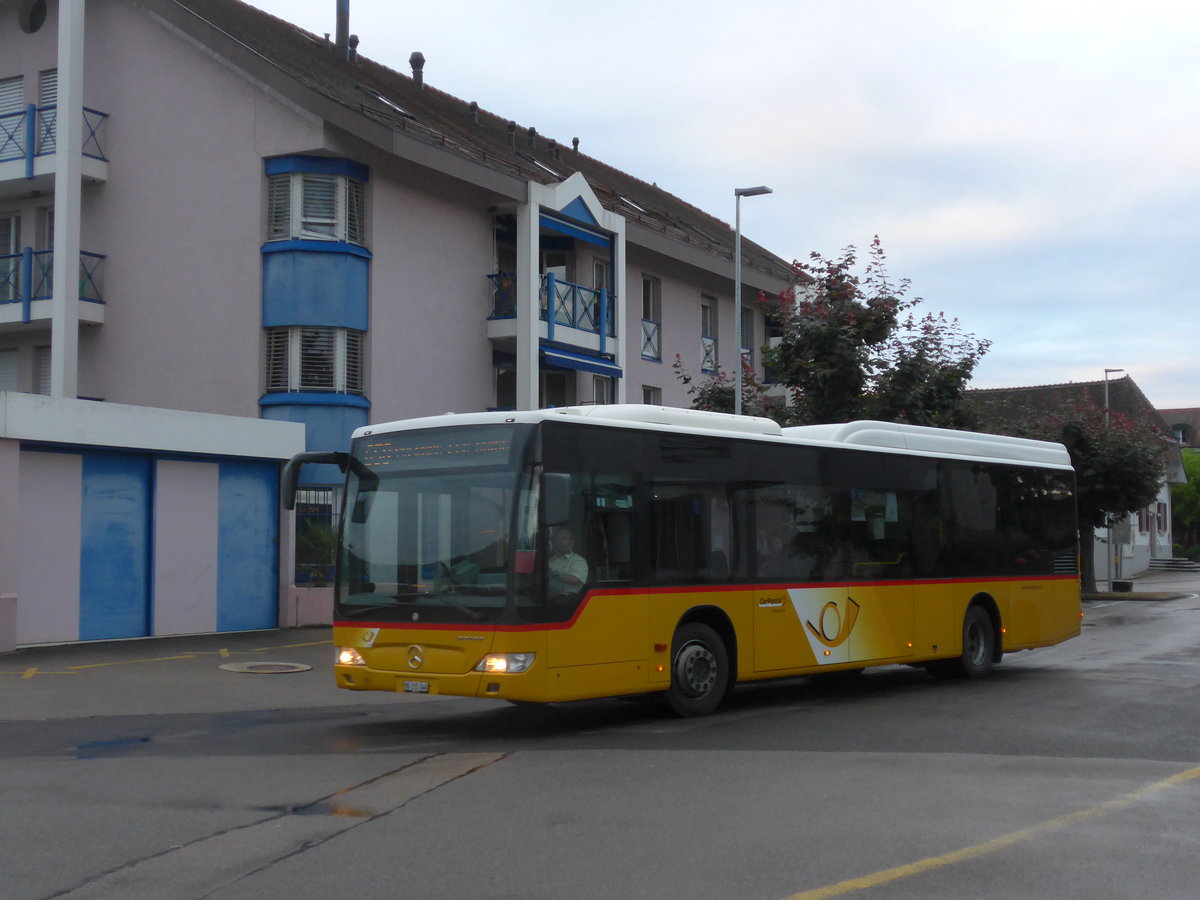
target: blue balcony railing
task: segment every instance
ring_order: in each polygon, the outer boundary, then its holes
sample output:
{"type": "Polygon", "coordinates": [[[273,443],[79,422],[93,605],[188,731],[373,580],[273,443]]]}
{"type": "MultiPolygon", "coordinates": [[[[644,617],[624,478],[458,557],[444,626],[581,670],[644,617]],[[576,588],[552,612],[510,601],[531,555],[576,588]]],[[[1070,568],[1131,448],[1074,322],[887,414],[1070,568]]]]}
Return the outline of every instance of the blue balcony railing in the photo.
{"type": "Polygon", "coordinates": [[[553,323],[600,335],[600,324],[602,317],[606,323],[605,336],[615,337],[615,305],[607,291],[583,286],[558,279],[551,273],[542,275],[539,293],[540,319],[548,321],[548,308],[553,309],[553,323]]]}
{"type": "MultiPolygon", "coordinates": [[[[35,251],[26,247],[20,254],[0,255],[0,304],[23,303],[23,322],[30,322],[32,301],[50,299],[53,295],[53,251],[35,251]]],[[[78,299],[98,303],[104,303],[102,296],[102,278],[105,256],[88,252],[80,252],[78,299]]]]}
{"type": "MultiPolygon", "coordinates": [[[[57,144],[57,107],[53,105],[38,107],[31,104],[21,111],[0,116],[0,162],[26,158],[28,165],[28,173],[32,178],[32,161],[35,157],[54,154],[57,144]]],[[[83,155],[107,162],[103,146],[105,126],[109,114],[83,107],[82,112],[84,125],[81,149],[83,155]]]]}
{"type": "MultiPolygon", "coordinates": [[[[557,279],[551,274],[541,275],[539,295],[540,319],[548,322],[549,296],[553,293],[554,325],[562,325],[595,334],[600,334],[600,322],[603,317],[607,325],[605,332],[607,337],[616,337],[616,310],[613,296],[605,290],[590,288],[557,279]]],[[[487,276],[492,283],[492,297],[490,319],[512,318],[516,317],[516,275],[511,273],[498,273],[487,276]]]]}

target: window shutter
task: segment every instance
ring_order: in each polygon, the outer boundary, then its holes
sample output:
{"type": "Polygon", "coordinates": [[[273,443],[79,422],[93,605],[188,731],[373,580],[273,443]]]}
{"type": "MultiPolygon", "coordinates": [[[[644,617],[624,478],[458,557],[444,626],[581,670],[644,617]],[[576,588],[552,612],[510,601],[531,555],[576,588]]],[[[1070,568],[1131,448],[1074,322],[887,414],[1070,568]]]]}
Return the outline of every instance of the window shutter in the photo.
{"type": "Polygon", "coordinates": [[[364,390],[364,333],[356,330],[345,330],[344,393],[362,394],[364,390]]]}
{"type": "Polygon", "coordinates": [[[0,350],[0,391],[18,391],[18,371],[17,360],[18,354],[16,349],[0,350]]]}
{"type": "Polygon", "coordinates": [[[276,174],[268,177],[267,216],[267,241],[284,240],[291,238],[291,174],[276,174]]]}
{"type": "Polygon", "coordinates": [[[362,245],[366,245],[365,222],[365,186],[363,182],[352,179],[346,179],[346,240],[351,243],[362,245]]]}
{"type": "Polygon", "coordinates": [[[39,72],[39,86],[38,103],[40,121],[38,127],[38,153],[53,153],[56,147],[57,89],[57,69],[52,69],[39,72]]]}
{"type": "Polygon", "coordinates": [[[265,351],[266,369],[265,388],[267,392],[289,391],[289,328],[272,328],[265,331],[266,346],[265,351]]]}
{"type": "Polygon", "coordinates": [[[46,345],[35,346],[34,359],[34,379],[33,392],[42,395],[49,395],[51,391],[51,364],[52,358],[51,347],[46,345]]]}
{"type": "Polygon", "coordinates": [[[336,389],[336,353],[335,330],[330,328],[301,327],[299,331],[300,335],[300,373],[299,390],[332,391],[336,389]]]}
{"type": "Polygon", "coordinates": [[[327,238],[337,238],[337,177],[328,175],[302,174],[302,212],[301,231],[306,236],[315,236],[327,238]]]}
{"type": "Polygon", "coordinates": [[[24,109],[24,91],[23,78],[19,76],[0,80],[0,117],[9,117],[0,119],[0,160],[16,159],[24,155],[24,131],[23,120],[19,115],[24,109]]]}
{"type": "Polygon", "coordinates": [[[0,115],[22,112],[24,105],[24,92],[23,77],[19,76],[0,80],[0,115]]]}
{"type": "Polygon", "coordinates": [[[59,70],[48,67],[46,71],[37,73],[37,106],[44,107],[52,107],[59,102],[59,70]]]}

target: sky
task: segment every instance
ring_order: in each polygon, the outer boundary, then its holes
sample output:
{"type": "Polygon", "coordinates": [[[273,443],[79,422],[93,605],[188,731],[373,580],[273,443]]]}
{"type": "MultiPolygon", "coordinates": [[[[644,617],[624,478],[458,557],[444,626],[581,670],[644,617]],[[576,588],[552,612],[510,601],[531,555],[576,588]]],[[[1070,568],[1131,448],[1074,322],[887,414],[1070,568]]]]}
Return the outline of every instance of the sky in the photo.
{"type": "MultiPolygon", "coordinates": [[[[359,53],[408,75],[411,52],[424,53],[426,83],[566,144],[578,136],[581,151],[662,188],[728,223],[734,221],[734,188],[766,184],[775,193],[742,201],[742,233],[787,260],[837,256],[850,244],[864,251],[878,234],[893,278],[909,278],[921,312],[942,312],[991,345],[971,385],[983,388],[1102,380],[1106,369],[1124,369],[1157,408],[1200,407],[1200,246],[1200,5],[1162,0],[739,0],[614,0],[590,7],[538,0],[350,0],[350,31],[360,37],[359,53]]],[[[336,0],[251,0],[252,4],[317,34],[335,31],[336,0]]]]}

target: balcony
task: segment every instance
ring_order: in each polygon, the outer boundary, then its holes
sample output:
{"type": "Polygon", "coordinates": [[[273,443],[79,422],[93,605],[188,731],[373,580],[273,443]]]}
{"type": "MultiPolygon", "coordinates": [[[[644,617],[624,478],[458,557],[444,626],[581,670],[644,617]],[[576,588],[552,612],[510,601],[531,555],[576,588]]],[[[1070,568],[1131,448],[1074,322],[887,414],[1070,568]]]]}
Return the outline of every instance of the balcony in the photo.
{"type": "MultiPolygon", "coordinates": [[[[616,338],[616,299],[605,290],[587,287],[558,279],[551,273],[541,275],[539,290],[539,318],[541,322],[539,336],[547,340],[605,352],[607,341],[616,338]]],[[[489,316],[489,336],[495,338],[514,337],[518,298],[516,274],[500,273],[487,276],[491,283],[491,310],[489,316]]]]}
{"type": "MultiPolygon", "coordinates": [[[[17,196],[35,191],[52,192],[56,169],[57,125],[57,107],[53,105],[38,107],[31,104],[21,111],[0,116],[0,197],[17,196]]],[[[84,107],[81,153],[83,157],[83,176],[85,181],[107,181],[107,160],[103,145],[108,114],[84,107]]]]}
{"type": "MultiPolygon", "coordinates": [[[[51,300],[53,296],[53,250],[36,251],[25,247],[20,254],[0,255],[0,330],[9,330],[31,324],[48,324],[51,318],[51,300]]],[[[87,301],[80,305],[79,318],[82,323],[101,324],[104,320],[104,302],[102,295],[103,255],[81,251],[79,266],[79,301],[87,301]]]]}

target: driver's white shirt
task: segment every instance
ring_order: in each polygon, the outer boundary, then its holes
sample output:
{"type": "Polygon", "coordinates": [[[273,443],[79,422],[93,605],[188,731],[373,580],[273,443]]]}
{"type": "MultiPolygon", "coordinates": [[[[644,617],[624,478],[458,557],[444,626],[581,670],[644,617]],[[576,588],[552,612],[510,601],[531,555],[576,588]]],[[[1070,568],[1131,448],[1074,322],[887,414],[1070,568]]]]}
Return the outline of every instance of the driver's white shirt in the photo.
{"type": "Polygon", "coordinates": [[[582,556],[573,552],[563,554],[555,554],[550,557],[548,563],[549,572],[553,575],[571,575],[579,579],[579,585],[564,585],[571,591],[579,590],[587,580],[589,570],[587,562],[582,556]]]}

